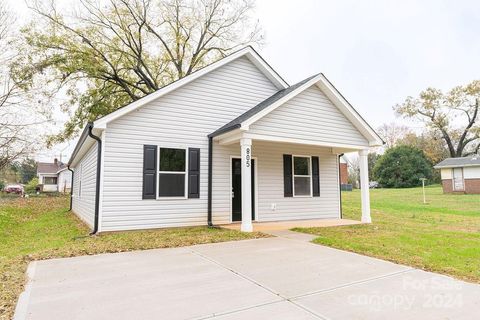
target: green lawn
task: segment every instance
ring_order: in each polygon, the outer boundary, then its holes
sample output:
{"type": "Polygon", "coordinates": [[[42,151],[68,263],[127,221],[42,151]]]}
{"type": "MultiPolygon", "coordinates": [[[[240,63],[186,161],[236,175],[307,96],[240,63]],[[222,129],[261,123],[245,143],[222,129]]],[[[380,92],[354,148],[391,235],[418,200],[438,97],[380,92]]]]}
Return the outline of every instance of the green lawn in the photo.
{"type": "Polygon", "coordinates": [[[68,212],[68,197],[44,197],[42,198],[32,198],[0,199],[0,319],[8,319],[12,317],[16,301],[24,286],[25,280],[25,273],[28,262],[34,260],[51,258],[146,249],[183,246],[203,243],[207,243],[263,237],[260,233],[243,233],[236,231],[216,228],[198,227],[162,229],[157,230],[114,233],[110,233],[92,237],[88,235],[89,231],[72,213],[68,212]]]}
{"type": "MultiPolygon", "coordinates": [[[[426,187],[427,204],[423,204],[421,188],[401,189],[381,189],[371,190],[372,224],[325,228],[304,228],[296,230],[318,235],[314,242],[320,244],[351,251],[427,270],[446,274],[470,281],[480,283],[480,195],[444,195],[440,186],[426,187]]],[[[343,218],[360,220],[360,190],[342,193],[343,207],[343,218]]]]}

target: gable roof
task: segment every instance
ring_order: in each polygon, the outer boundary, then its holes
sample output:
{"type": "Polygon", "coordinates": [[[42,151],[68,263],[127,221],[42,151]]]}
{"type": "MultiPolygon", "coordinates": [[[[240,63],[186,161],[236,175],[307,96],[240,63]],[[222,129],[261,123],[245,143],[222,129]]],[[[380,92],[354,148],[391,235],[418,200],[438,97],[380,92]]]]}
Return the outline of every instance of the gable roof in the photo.
{"type": "Polygon", "coordinates": [[[37,162],[37,173],[46,174],[55,174],[60,170],[66,167],[67,166],[63,163],[59,161],[56,163],[37,162]]]}
{"type": "Polygon", "coordinates": [[[476,166],[480,166],[480,155],[473,155],[475,156],[466,157],[452,158],[447,158],[436,165],[433,167],[437,169],[442,168],[446,168],[463,167],[476,166]]]}
{"type": "Polygon", "coordinates": [[[313,85],[317,85],[332,102],[345,116],[368,140],[371,146],[378,146],[384,143],[380,136],[373,129],[360,115],[346,99],[340,93],[322,73],[319,73],[303,80],[296,84],[281,90],[276,93],[222,127],[210,134],[209,137],[214,137],[233,130],[243,128],[247,130],[249,126],[274,110],[313,85]]]}
{"type": "Polygon", "coordinates": [[[94,127],[101,129],[106,127],[107,123],[119,118],[128,113],[135,110],[148,103],[191,82],[196,79],[225,65],[228,63],[241,57],[247,57],[272,83],[279,89],[283,89],[288,88],[288,83],[262,58],[251,46],[247,46],[205,67],[200,69],[185,77],[175,81],[150,94],[123,107],[103,117],[98,119],[93,123],[94,127]]]}
{"type": "Polygon", "coordinates": [[[209,137],[214,137],[218,135],[235,129],[241,127],[241,124],[260,112],[273,104],[283,98],[288,96],[292,92],[318,75],[314,75],[298,83],[287,88],[281,90],[277,92],[268,98],[258,104],[254,107],[248,110],[247,111],[209,135],[209,137]]]}

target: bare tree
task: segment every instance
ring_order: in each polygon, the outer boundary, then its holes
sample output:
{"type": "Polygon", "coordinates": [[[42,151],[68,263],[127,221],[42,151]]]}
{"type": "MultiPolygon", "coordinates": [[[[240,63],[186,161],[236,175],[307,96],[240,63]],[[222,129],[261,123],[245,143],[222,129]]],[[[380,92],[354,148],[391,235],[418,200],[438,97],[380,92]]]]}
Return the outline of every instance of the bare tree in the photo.
{"type": "Polygon", "coordinates": [[[15,38],[12,28],[15,24],[15,18],[3,0],[0,0],[0,171],[10,164],[15,160],[32,152],[38,144],[36,144],[35,125],[45,122],[45,117],[39,113],[40,109],[33,103],[31,99],[35,94],[35,89],[27,95],[22,89],[22,84],[15,81],[11,76],[9,66],[9,62],[15,57],[16,52],[11,49],[15,38]]]}
{"type": "Polygon", "coordinates": [[[394,107],[396,112],[406,118],[412,118],[424,123],[426,127],[439,133],[445,142],[451,157],[459,157],[480,152],[480,80],[476,80],[464,86],[457,86],[445,94],[439,89],[429,88],[421,92],[418,98],[408,97],[405,102],[394,107]]]}
{"type": "Polygon", "coordinates": [[[380,135],[385,142],[385,146],[387,149],[396,146],[399,141],[403,138],[412,131],[406,126],[400,125],[394,122],[390,123],[386,123],[377,129],[378,134],[380,135]]]}
{"type": "Polygon", "coordinates": [[[63,133],[55,137],[54,142],[60,142],[72,137],[88,121],[92,121],[150,93],[175,80],[184,77],[242,46],[261,41],[261,30],[250,15],[254,0],[80,0],[77,10],[58,10],[54,1],[30,0],[29,5],[39,18],[24,30],[23,56],[16,63],[19,77],[27,78],[32,75],[31,61],[36,73],[46,73],[47,83],[55,83],[60,87],[68,87],[67,92],[71,99],[64,107],[67,111],[73,106],[77,108],[65,126],[63,133]]]}

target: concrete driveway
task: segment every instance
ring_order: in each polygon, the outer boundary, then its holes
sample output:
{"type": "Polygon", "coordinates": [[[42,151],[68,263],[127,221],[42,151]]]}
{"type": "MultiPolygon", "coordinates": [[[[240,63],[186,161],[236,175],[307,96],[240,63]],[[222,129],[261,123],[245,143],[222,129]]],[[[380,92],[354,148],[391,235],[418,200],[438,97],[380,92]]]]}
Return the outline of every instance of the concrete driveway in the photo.
{"type": "Polygon", "coordinates": [[[478,316],[480,301],[480,285],[471,284],[443,276],[351,253],[309,243],[304,236],[293,236],[231,242],[187,247],[49,260],[32,263],[29,268],[30,281],[17,306],[16,319],[205,319],[215,318],[223,320],[244,319],[309,319],[472,319],[478,316]]]}

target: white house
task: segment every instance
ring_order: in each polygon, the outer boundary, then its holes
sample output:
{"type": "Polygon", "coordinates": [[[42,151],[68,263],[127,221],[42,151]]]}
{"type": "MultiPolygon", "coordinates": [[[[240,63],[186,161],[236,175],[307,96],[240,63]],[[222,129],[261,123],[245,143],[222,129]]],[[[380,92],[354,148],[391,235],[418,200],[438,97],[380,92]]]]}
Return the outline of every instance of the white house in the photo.
{"type": "Polygon", "coordinates": [[[68,170],[67,165],[55,158],[53,163],[39,162],[37,164],[37,176],[39,180],[39,183],[42,187],[42,191],[47,192],[71,192],[71,187],[72,173],[68,170]]]}
{"type": "Polygon", "coordinates": [[[72,210],[93,228],[92,232],[184,226],[223,224],[241,221],[241,231],[252,231],[252,221],[273,221],[299,219],[341,218],[339,182],[339,154],[355,151],[360,153],[362,184],[362,221],[370,222],[367,155],[369,147],[381,145],[382,140],[323,74],[316,74],[290,87],[251,47],[246,47],[202,69],[87,125],[82,134],[68,164],[74,172],[72,199],[72,210]]]}
{"type": "Polygon", "coordinates": [[[444,193],[457,193],[480,194],[480,155],[474,155],[468,157],[448,158],[437,164],[435,168],[440,170],[441,173],[442,185],[444,193]]]}

